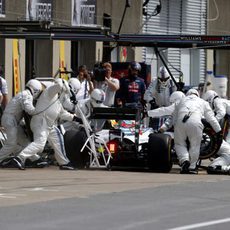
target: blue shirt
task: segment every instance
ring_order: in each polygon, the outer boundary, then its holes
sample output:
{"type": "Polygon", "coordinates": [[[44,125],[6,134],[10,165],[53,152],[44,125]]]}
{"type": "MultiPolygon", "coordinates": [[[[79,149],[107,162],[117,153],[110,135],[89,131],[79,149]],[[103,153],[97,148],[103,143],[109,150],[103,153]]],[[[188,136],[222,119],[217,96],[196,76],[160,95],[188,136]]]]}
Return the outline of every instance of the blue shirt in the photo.
{"type": "Polygon", "coordinates": [[[120,89],[118,93],[118,98],[120,98],[122,100],[123,104],[128,103],[140,103],[142,99],[145,92],[146,87],[143,79],[137,76],[133,76],[135,77],[129,78],[125,77],[120,79],[120,89]]]}

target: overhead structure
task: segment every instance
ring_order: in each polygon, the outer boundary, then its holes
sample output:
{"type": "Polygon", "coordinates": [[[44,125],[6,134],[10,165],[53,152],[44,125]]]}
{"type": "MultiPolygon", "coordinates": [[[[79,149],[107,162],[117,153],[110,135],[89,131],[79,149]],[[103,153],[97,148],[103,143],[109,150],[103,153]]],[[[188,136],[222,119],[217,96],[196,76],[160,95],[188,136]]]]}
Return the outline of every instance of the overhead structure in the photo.
{"type": "Polygon", "coordinates": [[[190,34],[180,35],[164,35],[142,34],[125,34],[111,33],[110,28],[106,27],[92,26],[94,27],[83,27],[61,26],[57,26],[53,25],[52,21],[2,21],[0,24],[0,37],[4,39],[11,38],[30,40],[57,40],[80,41],[91,41],[106,42],[112,48],[121,46],[132,47],[153,47],[157,56],[159,57],[164,65],[167,69],[178,90],[181,90],[183,86],[175,80],[164,59],[159,50],[169,48],[177,48],[200,49],[230,49],[230,36],[226,35],[195,35],[190,34]]]}
{"type": "Polygon", "coordinates": [[[230,49],[230,36],[226,35],[163,35],[141,34],[118,34],[109,32],[109,28],[103,27],[71,27],[55,26],[49,21],[2,21],[0,25],[0,38],[13,38],[31,40],[37,40],[41,39],[52,40],[68,40],[75,41],[88,40],[106,42],[111,42],[111,47],[112,45],[121,46],[131,46],[147,47],[170,48],[198,48],[207,49],[205,48],[214,49],[230,49]]]}

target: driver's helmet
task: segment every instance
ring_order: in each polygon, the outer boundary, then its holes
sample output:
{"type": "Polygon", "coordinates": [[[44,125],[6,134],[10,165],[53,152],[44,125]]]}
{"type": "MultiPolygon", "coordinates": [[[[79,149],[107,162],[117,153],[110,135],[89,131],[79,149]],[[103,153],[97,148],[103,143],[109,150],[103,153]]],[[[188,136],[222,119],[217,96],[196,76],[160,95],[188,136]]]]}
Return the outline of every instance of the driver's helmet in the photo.
{"type": "Polygon", "coordinates": [[[94,107],[102,107],[103,105],[104,100],[105,102],[105,94],[103,90],[99,89],[95,89],[91,92],[90,97],[91,103],[93,106],[94,107]]]}
{"type": "Polygon", "coordinates": [[[170,96],[169,100],[170,104],[179,103],[181,99],[185,97],[185,94],[183,92],[179,91],[174,91],[176,92],[173,92],[170,96]]]}
{"type": "Polygon", "coordinates": [[[161,66],[159,69],[158,73],[158,77],[157,80],[158,78],[158,83],[159,83],[161,87],[166,87],[167,85],[167,83],[170,78],[169,72],[168,71],[165,66],[161,66]]]}
{"type": "Polygon", "coordinates": [[[38,97],[42,91],[42,86],[41,82],[35,79],[33,79],[29,80],[26,84],[26,88],[29,89],[34,99],[38,98],[38,97]]]}
{"type": "Polygon", "coordinates": [[[206,101],[209,102],[210,106],[211,104],[212,106],[214,99],[218,97],[218,94],[213,90],[207,90],[209,91],[205,92],[202,98],[206,101]]]}
{"type": "Polygon", "coordinates": [[[135,61],[133,62],[131,62],[129,67],[131,70],[135,70],[140,72],[141,71],[141,67],[140,63],[139,63],[135,61]]]}
{"type": "Polygon", "coordinates": [[[80,81],[76,78],[70,78],[68,81],[69,86],[71,91],[76,95],[79,91],[81,87],[81,85],[80,81]]]}
{"type": "Polygon", "coordinates": [[[197,95],[195,96],[200,97],[198,90],[197,90],[193,88],[191,88],[191,90],[190,88],[186,94],[186,96],[193,95],[197,95]]]}

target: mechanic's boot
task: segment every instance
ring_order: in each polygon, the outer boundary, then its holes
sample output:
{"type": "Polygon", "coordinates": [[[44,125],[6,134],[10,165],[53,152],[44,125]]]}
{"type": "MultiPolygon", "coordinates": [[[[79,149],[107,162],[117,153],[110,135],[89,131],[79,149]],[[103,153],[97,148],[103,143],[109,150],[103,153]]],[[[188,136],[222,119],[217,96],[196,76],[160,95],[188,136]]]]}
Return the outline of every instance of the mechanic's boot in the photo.
{"type": "Polygon", "coordinates": [[[15,157],[9,157],[5,159],[0,162],[0,167],[5,168],[9,168],[13,167],[13,163],[12,165],[13,159],[15,157]]]}
{"type": "Polygon", "coordinates": [[[61,165],[60,164],[59,169],[62,170],[77,170],[77,169],[73,167],[71,163],[67,163],[69,164],[61,165]]]}
{"type": "Polygon", "coordinates": [[[26,159],[26,167],[31,168],[43,168],[49,166],[49,163],[45,160],[44,160],[41,158],[37,159],[39,160],[32,161],[28,159],[27,161],[26,159]]]}
{"type": "Polygon", "coordinates": [[[189,169],[188,174],[198,174],[198,172],[197,168],[193,169],[189,169]]]}
{"type": "Polygon", "coordinates": [[[13,162],[17,168],[21,170],[25,170],[25,164],[23,160],[19,157],[14,157],[13,160],[13,162]]]}
{"type": "Polygon", "coordinates": [[[180,174],[189,174],[189,172],[190,162],[187,160],[185,160],[181,165],[181,169],[180,174]]]}
{"type": "Polygon", "coordinates": [[[230,173],[230,166],[224,165],[226,166],[221,166],[221,171],[222,171],[224,175],[229,175],[230,173]]]}
{"type": "Polygon", "coordinates": [[[207,171],[208,174],[225,175],[230,175],[230,168],[229,166],[225,166],[217,165],[215,166],[208,166],[207,171]]]}
{"type": "Polygon", "coordinates": [[[222,166],[219,165],[215,166],[208,166],[207,169],[207,173],[210,174],[216,174],[214,175],[222,174],[221,167],[222,166]]]}

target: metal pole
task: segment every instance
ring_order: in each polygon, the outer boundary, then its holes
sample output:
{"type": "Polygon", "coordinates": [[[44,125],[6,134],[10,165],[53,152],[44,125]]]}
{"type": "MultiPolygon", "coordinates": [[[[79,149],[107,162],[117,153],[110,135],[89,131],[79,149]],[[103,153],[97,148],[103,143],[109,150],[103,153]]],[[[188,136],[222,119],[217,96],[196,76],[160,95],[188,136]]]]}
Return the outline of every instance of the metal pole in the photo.
{"type": "Polygon", "coordinates": [[[123,22],[126,12],[127,8],[131,6],[130,5],[129,0],[126,0],[126,3],[124,11],[122,17],[119,27],[117,34],[120,34],[120,32],[123,22]]]}

